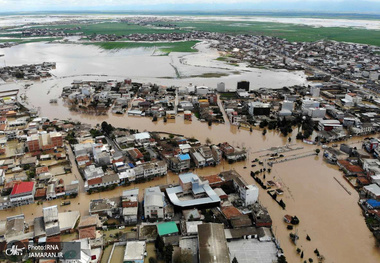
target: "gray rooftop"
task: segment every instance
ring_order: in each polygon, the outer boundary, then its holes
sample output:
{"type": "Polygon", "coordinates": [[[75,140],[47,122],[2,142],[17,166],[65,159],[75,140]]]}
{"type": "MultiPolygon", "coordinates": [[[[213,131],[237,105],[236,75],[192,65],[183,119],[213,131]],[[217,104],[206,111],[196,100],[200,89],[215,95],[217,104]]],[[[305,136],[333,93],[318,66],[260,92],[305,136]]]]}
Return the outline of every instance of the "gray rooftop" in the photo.
{"type": "Polygon", "coordinates": [[[275,244],[272,242],[261,242],[256,239],[241,239],[239,240],[233,240],[227,243],[230,252],[231,258],[236,257],[239,263],[249,263],[253,262],[262,263],[268,263],[277,262],[277,256],[276,258],[277,250],[275,244]]]}
{"type": "Polygon", "coordinates": [[[132,262],[142,260],[144,260],[144,255],[146,246],[145,241],[131,241],[127,242],[124,255],[124,262],[132,262]]]}
{"type": "Polygon", "coordinates": [[[189,199],[191,200],[180,200],[177,195],[183,193],[183,188],[180,186],[165,189],[170,200],[174,205],[182,207],[188,207],[208,204],[219,203],[220,199],[213,189],[209,186],[208,182],[201,182],[198,176],[192,173],[187,173],[179,175],[180,179],[183,183],[187,183],[192,182],[192,193],[197,194],[204,193],[208,197],[189,199]]]}
{"type": "Polygon", "coordinates": [[[44,221],[43,217],[38,217],[34,218],[34,236],[38,237],[40,236],[44,236],[46,234],[45,229],[44,221]]]}
{"type": "Polygon", "coordinates": [[[206,224],[202,224],[198,225],[198,232],[199,254],[199,261],[203,263],[230,263],[230,259],[228,250],[227,243],[225,236],[223,224],[208,223],[206,224]]]}
{"type": "Polygon", "coordinates": [[[123,191],[122,197],[123,195],[123,197],[134,196],[138,196],[139,192],[139,189],[137,188],[135,189],[127,190],[123,191]]]}

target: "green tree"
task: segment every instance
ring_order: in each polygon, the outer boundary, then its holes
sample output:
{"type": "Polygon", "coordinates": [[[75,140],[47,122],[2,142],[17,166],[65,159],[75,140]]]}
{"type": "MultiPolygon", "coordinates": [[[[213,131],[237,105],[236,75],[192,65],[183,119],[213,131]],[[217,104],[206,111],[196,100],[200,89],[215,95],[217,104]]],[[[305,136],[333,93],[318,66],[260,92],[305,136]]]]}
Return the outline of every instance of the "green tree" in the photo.
{"type": "Polygon", "coordinates": [[[320,149],[316,149],[315,151],[317,155],[320,153],[320,149]]]}
{"type": "Polygon", "coordinates": [[[278,259],[278,261],[276,262],[281,263],[287,263],[286,257],[283,255],[281,255],[278,259]]]}
{"type": "Polygon", "coordinates": [[[266,127],[268,125],[268,121],[266,120],[262,120],[264,121],[260,122],[259,127],[262,128],[266,127]]]}
{"type": "Polygon", "coordinates": [[[164,259],[166,263],[170,263],[172,262],[173,246],[170,244],[169,244],[165,246],[164,257],[164,259]]]}
{"type": "Polygon", "coordinates": [[[155,248],[161,253],[163,253],[165,245],[163,240],[158,234],[157,237],[155,241],[155,248]]]}
{"type": "Polygon", "coordinates": [[[235,256],[232,261],[232,263],[238,263],[238,261],[235,256]]]}

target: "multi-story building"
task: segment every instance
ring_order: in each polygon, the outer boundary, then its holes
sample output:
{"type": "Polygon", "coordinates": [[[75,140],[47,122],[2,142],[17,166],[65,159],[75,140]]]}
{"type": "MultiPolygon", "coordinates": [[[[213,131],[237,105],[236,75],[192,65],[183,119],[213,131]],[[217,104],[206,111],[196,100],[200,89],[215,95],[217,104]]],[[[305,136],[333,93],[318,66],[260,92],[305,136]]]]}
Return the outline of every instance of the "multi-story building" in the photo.
{"type": "Polygon", "coordinates": [[[190,158],[189,154],[185,153],[187,154],[180,154],[177,156],[176,156],[169,158],[169,169],[175,172],[181,172],[190,168],[190,158]]]}
{"type": "Polygon", "coordinates": [[[159,187],[150,187],[152,188],[147,188],[145,189],[144,198],[144,212],[145,218],[150,219],[160,219],[164,218],[165,213],[164,202],[164,193],[162,193],[159,187]]]}
{"type": "Polygon", "coordinates": [[[13,206],[19,206],[34,203],[35,187],[35,183],[33,182],[20,182],[16,184],[15,184],[10,195],[10,201],[13,206]]]}
{"type": "Polygon", "coordinates": [[[55,148],[56,147],[62,147],[63,145],[63,138],[61,133],[57,132],[52,132],[48,133],[46,132],[42,132],[38,134],[34,134],[28,137],[27,138],[27,145],[30,152],[33,152],[43,150],[50,150],[55,148]]]}
{"type": "Polygon", "coordinates": [[[127,224],[133,224],[137,223],[138,209],[138,197],[139,189],[131,189],[133,190],[129,190],[123,191],[122,200],[122,213],[124,221],[127,224]]]}

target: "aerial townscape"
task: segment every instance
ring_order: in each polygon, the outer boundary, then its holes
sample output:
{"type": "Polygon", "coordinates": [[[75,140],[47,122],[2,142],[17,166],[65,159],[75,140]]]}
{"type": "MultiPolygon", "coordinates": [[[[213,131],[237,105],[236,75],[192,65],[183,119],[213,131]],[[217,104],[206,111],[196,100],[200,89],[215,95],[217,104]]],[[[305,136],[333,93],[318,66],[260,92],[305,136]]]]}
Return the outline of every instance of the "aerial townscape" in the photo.
{"type": "MultiPolygon", "coordinates": [[[[380,2],[363,1],[373,7],[373,13],[355,12],[344,5],[347,1],[337,1],[336,10],[327,8],[314,13],[314,2],[289,1],[289,9],[273,11],[237,11],[226,1],[220,1],[221,9],[193,8],[190,2],[159,4],[146,3],[151,9],[136,9],[120,0],[120,4],[84,1],[67,7],[60,1],[39,1],[30,9],[28,0],[19,0],[26,6],[21,8],[7,1],[0,2],[0,146],[0,262],[157,263],[189,263],[380,262],[380,2]]],[[[256,6],[246,1],[237,1],[244,10],[265,10],[273,8],[259,1],[256,6]]]]}

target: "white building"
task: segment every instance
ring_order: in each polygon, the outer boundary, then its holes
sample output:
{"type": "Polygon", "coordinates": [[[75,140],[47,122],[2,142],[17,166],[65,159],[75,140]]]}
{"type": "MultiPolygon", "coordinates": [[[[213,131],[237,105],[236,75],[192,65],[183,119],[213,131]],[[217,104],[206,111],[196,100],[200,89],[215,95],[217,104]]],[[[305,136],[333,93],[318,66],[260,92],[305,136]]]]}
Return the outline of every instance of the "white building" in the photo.
{"type": "Polygon", "coordinates": [[[347,93],[346,95],[345,93],[345,97],[346,98],[342,99],[342,103],[343,102],[345,106],[352,107],[356,104],[358,104],[362,102],[362,98],[356,94],[354,93],[347,93]]]}
{"type": "Polygon", "coordinates": [[[95,165],[92,165],[88,166],[84,171],[84,175],[86,179],[87,180],[99,177],[103,177],[104,175],[104,173],[101,167],[95,167],[95,165]]]}
{"type": "Polygon", "coordinates": [[[324,108],[308,108],[306,111],[308,116],[310,116],[312,118],[324,118],[326,114],[326,109],[324,108]]]}
{"type": "Polygon", "coordinates": [[[279,113],[280,116],[291,116],[294,108],[294,102],[292,101],[284,100],[282,104],[282,107],[280,112],[279,113]]]}
{"type": "Polygon", "coordinates": [[[33,203],[34,203],[35,187],[35,183],[33,182],[21,182],[16,184],[15,184],[10,195],[10,201],[13,206],[27,205],[33,203]]]}
{"type": "Polygon", "coordinates": [[[162,193],[159,187],[150,187],[152,188],[147,188],[145,189],[144,198],[144,212],[145,218],[158,218],[156,219],[164,218],[165,213],[164,208],[164,193],[162,193]]]}
{"type": "Polygon", "coordinates": [[[226,91],[225,84],[224,82],[221,82],[217,83],[217,91],[220,92],[225,92],[226,91]]]}
{"type": "Polygon", "coordinates": [[[246,206],[249,205],[253,204],[257,201],[259,193],[259,190],[257,186],[253,185],[248,185],[244,188],[241,188],[239,192],[240,196],[244,201],[246,206]]]}
{"type": "Polygon", "coordinates": [[[320,88],[318,87],[312,86],[310,89],[311,96],[314,98],[316,98],[320,96],[320,88]]]}
{"type": "Polygon", "coordinates": [[[0,185],[3,185],[5,181],[5,173],[3,169],[0,169],[0,185]]]}
{"type": "Polygon", "coordinates": [[[146,249],[146,245],[145,241],[128,241],[126,245],[125,251],[124,254],[124,258],[123,262],[136,263],[143,263],[144,261],[146,249]]]}
{"type": "Polygon", "coordinates": [[[144,132],[140,133],[134,134],[135,141],[138,143],[149,143],[150,139],[151,138],[149,133],[147,132],[144,132]]]}
{"type": "Polygon", "coordinates": [[[196,87],[196,94],[201,95],[207,95],[205,94],[209,93],[209,88],[205,86],[198,86],[200,87],[196,87]]]}

